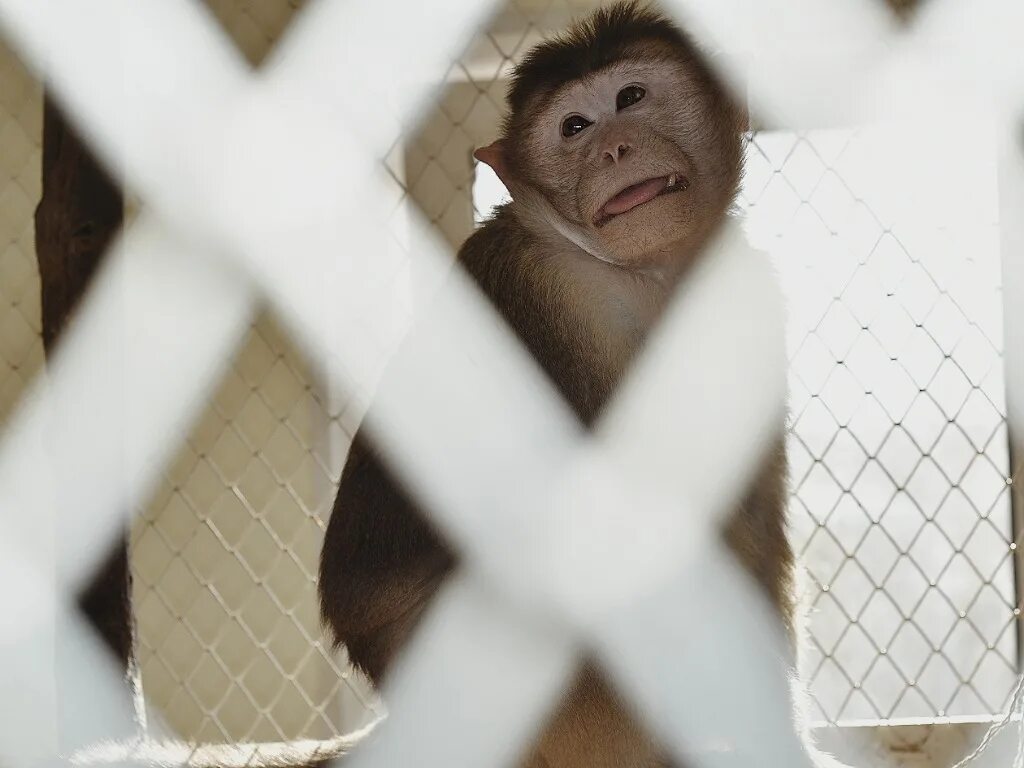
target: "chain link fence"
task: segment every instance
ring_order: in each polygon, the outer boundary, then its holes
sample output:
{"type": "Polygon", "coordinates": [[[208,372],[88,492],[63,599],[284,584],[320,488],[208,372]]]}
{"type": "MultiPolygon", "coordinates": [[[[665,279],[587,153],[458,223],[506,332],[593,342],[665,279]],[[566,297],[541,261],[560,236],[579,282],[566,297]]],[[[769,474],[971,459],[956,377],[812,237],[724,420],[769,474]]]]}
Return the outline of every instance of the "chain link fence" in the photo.
{"type": "Polygon", "coordinates": [[[43,357],[39,279],[33,237],[33,211],[40,196],[42,115],[40,87],[5,47],[0,52],[0,189],[0,333],[0,425],[5,421],[26,385],[42,369],[43,357]]]}
{"type": "Polygon", "coordinates": [[[133,528],[132,544],[133,600],[138,621],[138,655],[146,701],[165,715],[179,732],[201,742],[284,741],[300,738],[326,739],[347,730],[373,702],[364,683],[351,679],[343,658],[336,660],[320,626],[315,580],[326,515],[330,508],[342,457],[337,448],[349,442],[336,413],[331,416],[306,365],[268,317],[258,321],[222,387],[152,502],[133,528]]]}
{"type": "MultiPolygon", "coordinates": [[[[807,575],[808,635],[802,654],[816,721],[844,724],[950,717],[984,718],[1002,709],[1016,677],[1018,645],[1009,443],[1006,424],[997,205],[982,194],[959,219],[936,227],[903,217],[900,196],[920,194],[919,187],[899,185],[914,169],[880,162],[912,151],[912,138],[865,130],[765,131],[752,135],[740,205],[748,214],[751,241],[774,254],[790,303],[792,530],[807,575]]],[[[258,319],[223,383],[130,534],[139,666],[145,700],[185,741],[222,743],[327,739],[363,725],[380,710],[370,690],[329,647],[318,621],[315,579],[324,526],[347,445],[363,413],[361,402],[329,402],[324,385],[269,315],[258,319]]],[[[382,158],[400,192],[399,208],[415,205],[454,248],[464,240],[497,192],[480,192],[471,150],[496,138],[509,68],[536,42],[596,4],[585,0],[515,0],[504,7],[452,66],[439,100],[382,158]]],[[[32,238],[32,212],[39,193],[41,90],[5,50],[0,62],[0,425],[42,363],[38,283],[32,238]]],[[[273,0],[209,0],[210,7],[251,63],[261,61],[304,3],[273,0]]],[[[995,194],[992,164],[977,169],[980,189],[995,194]]],[[[959,744],[935,749],[936,764],[962,749],[959,744]]]]}
{"type": "Polygon", "coordinates": [[[790,513],[794,542],[809,575],[811,618],[804,663],[820,719],[830,722],[986,715],[1002,710],[1016,679],[1017,635],[1005,381],[1001,357],[1003,324],[995,157],[981,152],[935,195],[933,173],[917,173],[935,159],[915,156],[914,132],[890,127],[875,129],[760,133],[751,141],[744,192],[753,238],[776,255],[789,300],[792,495],[790,513]],[[935,198],[935,217],[923,220],[910,210],[935,198]]]}

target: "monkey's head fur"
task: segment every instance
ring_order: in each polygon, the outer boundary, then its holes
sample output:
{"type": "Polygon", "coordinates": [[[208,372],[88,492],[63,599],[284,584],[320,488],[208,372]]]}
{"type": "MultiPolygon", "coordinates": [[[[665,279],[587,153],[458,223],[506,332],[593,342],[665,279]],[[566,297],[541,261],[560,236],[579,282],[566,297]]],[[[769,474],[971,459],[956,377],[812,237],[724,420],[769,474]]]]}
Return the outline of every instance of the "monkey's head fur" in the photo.
{"type": "Polygon", "coordinates": [[[536,46],[516,69],[508,93],[509,113],[498,141],[477,151],[476,157],[492,167],[512,193],[514,211],[528,228],[541,234],[556,232],[593,256],[621,266],[662,268],[699,249],[731,206],[739,183],[745,113],[735,105],[687,36],[663,16],[631,2],[602,9],[561,36],[536,46]]]}

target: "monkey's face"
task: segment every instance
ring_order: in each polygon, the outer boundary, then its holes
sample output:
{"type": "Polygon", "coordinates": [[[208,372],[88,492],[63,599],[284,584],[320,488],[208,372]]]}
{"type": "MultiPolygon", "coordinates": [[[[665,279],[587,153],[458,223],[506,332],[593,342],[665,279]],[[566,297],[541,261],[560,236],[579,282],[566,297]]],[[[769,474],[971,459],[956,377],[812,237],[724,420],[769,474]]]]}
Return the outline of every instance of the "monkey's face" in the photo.
{"type": "Polygon", "coordinates": [[[530,157],[519,159],[527,175],[575,234],[598,257],[621,265],[642,266],[660,265],[693,251],[705,238],[731,204],[739,178],[740,132],[736,114],[726,96],[676,58],[637,56],[615,64],[587,78],[567,84],[541,104],[526,141],[530,157]]]}

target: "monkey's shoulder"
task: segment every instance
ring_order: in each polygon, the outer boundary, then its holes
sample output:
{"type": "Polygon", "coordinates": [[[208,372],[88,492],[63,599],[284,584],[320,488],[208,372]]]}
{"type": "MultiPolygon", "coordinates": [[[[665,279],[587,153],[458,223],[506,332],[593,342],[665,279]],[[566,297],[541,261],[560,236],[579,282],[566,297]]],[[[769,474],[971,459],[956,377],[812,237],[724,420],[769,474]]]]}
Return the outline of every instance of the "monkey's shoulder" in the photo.
{"type": "Polygon", "coordinates": [[[495,215],[465,241],[458,254],[458,260],[495,306],[521,335],[531,335],[539,330],[533,327],[541,318],[555,309],[559,280],[552,272],[546,250],[537,236],[521,223],[510,203],[495,209],[495,215]]]}
{"type": "Polygon", "coordinates": [[[479,282],[484,284],[507,278],[510,270],[522,266],[521,254],[535,246],[535,237],[523,226],[514,213],[510,203],[495,208],[493,218],[488,220],[467,239],[459,250],[458,259],[467,271],[479,282]]]}
{"type": "Polygon", "coordinates": [[[608,266],[590,257],[582,258],[569,241],[560,247],[556,240],[537,235],[521,222],[511,204],[496,209],[495,215],[466,241],[459,253],[460,262],[584,421],[590,423],[613,387],[616,372],[628,356],[618,348],[635,346],[632,330],[622,339],[618,287],[607,280],[608,266]],[[614,310],[609,321],[607,306],[614,310]]]}

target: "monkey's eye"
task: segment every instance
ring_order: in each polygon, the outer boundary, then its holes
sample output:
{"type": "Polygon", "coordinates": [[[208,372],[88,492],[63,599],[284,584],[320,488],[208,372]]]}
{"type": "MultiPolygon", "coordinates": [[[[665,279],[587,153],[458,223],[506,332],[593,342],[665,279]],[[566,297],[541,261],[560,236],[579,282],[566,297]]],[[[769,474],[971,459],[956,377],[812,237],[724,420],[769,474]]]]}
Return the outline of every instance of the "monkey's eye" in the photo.
{"type": "Polygon", "coordinates": [[[621,110],[637,103],[645,97],[646,93],[645,89],[637,85],[631,85],[624,88],[617,93],[616,106],[617,110],[621,110]]]}
{"type": "Polygon", "coordinates": [[[585,118],[579,115],[573,115],[564,120],[561,127],[561,133],[563,137],[572,137],[591,125],[592,123],[585,118]]]}

